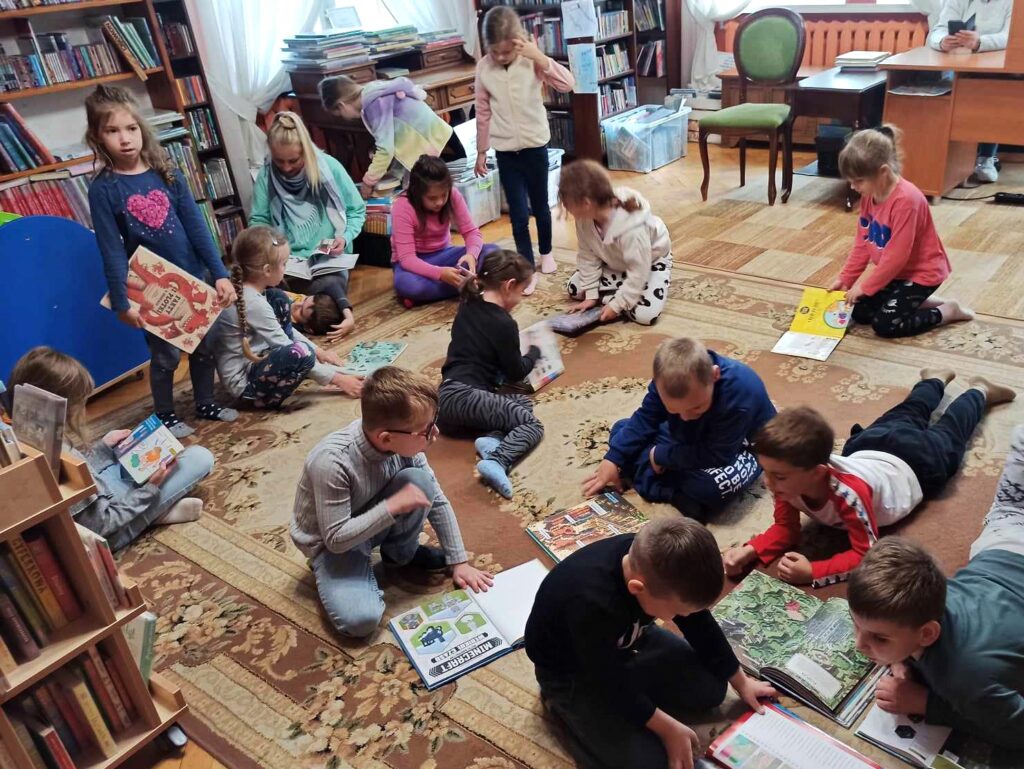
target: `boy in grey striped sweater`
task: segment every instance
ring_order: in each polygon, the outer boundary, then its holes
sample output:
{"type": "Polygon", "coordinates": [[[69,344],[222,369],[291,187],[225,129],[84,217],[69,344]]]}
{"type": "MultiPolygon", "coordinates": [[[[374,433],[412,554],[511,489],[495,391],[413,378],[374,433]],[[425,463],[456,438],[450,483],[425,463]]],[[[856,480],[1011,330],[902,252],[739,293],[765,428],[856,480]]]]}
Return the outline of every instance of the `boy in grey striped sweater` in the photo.
{"type": "Polygon", "coordinates": [[[384,564],[395,566],[411,565],[432,571],[451,567],[453,582],[459,587],[485,592],[492,583],[491,577],[468,564],[456,516],[422,452],[437,438],[438,389],[424,377],[390,365],[378,370],[365,380],[361,396],[362,418],[322,439],[307,457],[296,495],[290,533],[297,548],[309,558],[320,598],[329,617],[340,633],[354,637],[367,637],[377,628],[384,611],[383,592],[378,588],[371,559],[373,549],[379,546],[384,564]],[[429,520],[443,547],[439,549],[418,544],[424,520],[429,520]]]}

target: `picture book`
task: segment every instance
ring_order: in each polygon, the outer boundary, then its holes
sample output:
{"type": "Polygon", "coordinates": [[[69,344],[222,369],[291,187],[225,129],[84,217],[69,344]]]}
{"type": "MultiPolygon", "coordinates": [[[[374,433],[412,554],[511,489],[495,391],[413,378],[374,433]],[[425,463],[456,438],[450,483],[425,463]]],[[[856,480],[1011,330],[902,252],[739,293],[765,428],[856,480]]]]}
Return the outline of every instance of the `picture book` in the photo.
{"type": "Polygon", "coordinates": [[[647,519],[639,510],[617,493],[606,492],[575,506],[561,510],[527,526],[527,533],[554,561],[559,562],[575,551],[591,543],[620,534],[637,532],[647,519]]]}
{"type": "Polygon", "coordinates": [[[317,250],[306,259],[290,256],[285,264],[285,276],[309,280],[325,275],[337,273],[352,269],[356,264],[359,255],[351,254],[344,254],[330,255],[328,251],[333,241],[322,241],[317,250]]]}
{"type": "Polygon", "coordinates": [[[879,765],[831,736],[807,723],[785,708],[772,704],[766,704],[763,715],[749,711],[714,740],[708,750],[708,755],[717,764],[728,769],[883,769],[879,765]]]}
{"type": "Polygon", "coordinates": [[[557,338],[553,334],[546,321],[540,321],[520,332],[521,353],[525,354],[531,346],[537,346],[542,354],[522,384],[532,391],[536,392],[562,374],[564,369],[557,338]]]}
{"type": "Polygon", "coordinates": [[[755,571],[713,608],[713,613],[743,666],[751,674],[761,677],[845,727],[851,726],[873,697],[875,683],[884,671],[856,650],[854,632],[847,602],[839,597],[823,601],[795,587],[755,571]]]}
{"type": "Polygon", "coordinates": [[[597,324],[603,311],[604,307],[598,306],[582,312],[574,313],[567,313],[548,319],[549,328],[554,332],[568,336],[573,336],[579,334],[597,324]]]}
{"type": "MultiPolygon", "coordinates": [[[[129,260],[127,291],[130,306],[138,311],[145,329],[189,354],[193,352],[219,315],[222,309],[216,299],[216,291],[209,285],[144,247],[140,245],[129,260]]],[[[110,308],[109,294],[100,301],[104,307],[110,308]]]]}
{"type": "Polygon", "coordinates": [[[851,311],[845,302],[846,291],[829,291],[821,288],[807,287],[804,291],[789,329],[772,349],[774,353],[823,361],[827,360],[842,339],[851,321],[851,311]]]}
{"type": "Polygon", "coordinates": [[[120,463],[138,485],[142,485],[159,469],[167,465],[180,453],[184,450],[183,446],[155,414],[150,416],[134,429],[131,434],[115,446],[114,453],[120,463]]]}
{"type": "Polygon", "coordinates": [[[60,478],[60,459],[66,415],[67,403],[66,399],[53,394],[29,384],[19,384],[14,386],[14,401],[12,417],[12,426],[20,441],[41,451],[45,457],[56,478],[60,478]]]}
{"type": "Polygon", "coordinates": [[[474,593],[469,590],[455,589],[433,597],[392,620],[389,625],[398,642],[416,669],[428,690],[442,686],[471,671],[509,653],[522,644],[525,627],[537,591],[548,570],[536,559],[495,575],[493,586],[485,593],[474,593]]]}
{"type": "Polygon", "coordinates": [[[379,368],[392,364],[407,347],[407,343],[391,341],[378,341],[374,342],[360,342],[352,349],[342,370],[343,373],[352,375],[367,376],[379,368]]]}

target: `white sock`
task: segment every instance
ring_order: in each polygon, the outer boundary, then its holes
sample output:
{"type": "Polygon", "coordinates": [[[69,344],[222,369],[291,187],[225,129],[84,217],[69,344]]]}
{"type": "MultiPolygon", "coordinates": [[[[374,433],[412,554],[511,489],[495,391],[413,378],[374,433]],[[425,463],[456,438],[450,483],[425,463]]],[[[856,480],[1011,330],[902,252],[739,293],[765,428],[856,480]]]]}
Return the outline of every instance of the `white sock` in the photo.
{"type": "Polygon", "coordinates": [[[203,500],[196,498],[185,497],[176,502],[170,509],[154,521],[155,524],[162,525],[166,525],[191,522],[198,520],[203,511],[203,500]]]}
{"type": "Polygon", "coordinates": [[[543,273],[548,274],[556,272],[558,267],[552,253],[548,252],[549,253],[540,254],[541,263],[540,264],[540,271],[543,273]]]}

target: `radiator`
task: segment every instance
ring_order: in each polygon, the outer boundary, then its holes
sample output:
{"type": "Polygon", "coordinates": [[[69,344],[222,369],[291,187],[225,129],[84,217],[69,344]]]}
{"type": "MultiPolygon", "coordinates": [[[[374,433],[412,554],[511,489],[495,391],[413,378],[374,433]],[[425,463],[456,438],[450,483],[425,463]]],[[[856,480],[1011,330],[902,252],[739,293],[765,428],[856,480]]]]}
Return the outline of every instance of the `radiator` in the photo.
{"type": "MultiPolygon", "coordinates": [[[[832,67],[837,56],[854,50],[887,51],[894,54],[927,44],[928,28],[927,23],[924,19],[916,21],[876,20],[849,20],[805,21],[807,40],[802,66],[832,67]]],[[[739,20],[731,20],[724,24],[725,51],[732,52],[739,20]]]]}

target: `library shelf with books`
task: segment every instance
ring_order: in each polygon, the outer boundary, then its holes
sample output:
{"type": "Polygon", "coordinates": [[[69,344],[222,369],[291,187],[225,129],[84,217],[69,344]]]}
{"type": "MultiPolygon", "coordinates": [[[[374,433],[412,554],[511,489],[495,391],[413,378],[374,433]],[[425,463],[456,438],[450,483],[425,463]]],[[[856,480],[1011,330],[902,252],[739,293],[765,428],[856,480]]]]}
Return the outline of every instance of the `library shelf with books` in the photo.
{"type": "Polygon", "coordinates": [[[184,713],[186,706],[179,690],[155,672],[146,683],[122,629],[148,609],[138,588],[119,575],[113,562],[92,557],[70,513],[71,506],[97,491],[85,463],[65,454],[61,458],[59,478],[54,475],[43,454],[22,443],[23,459],[0,469],[0,577],[5,587],[0,593],[0,741],[17,767],[47,765],[61,753],[77,769],[112,769],[155,738],[184,713]],[[115,576],[124,594],[107,594],[100,573],[115,576]]]}
{"type": "Polygon", "coordinates": [[[636,21],[638,94],[640,103],[659,103],[671,89],[681,87],[681,67],[680,52],[682,4],[675,0],[634,0],[634,13],[636,21]]]}
{"type": "Polygon", "coordinates": [[[10,0],[0,0],[0,20],[30,17],[70,11],[88,10],[110,6],[126,6],[141,3],[145,0],[72,0],[68,2],[50,3],[41,5],[35,4],[22,8],[10,8],[6,6],[15,4],[10,0]]]}

